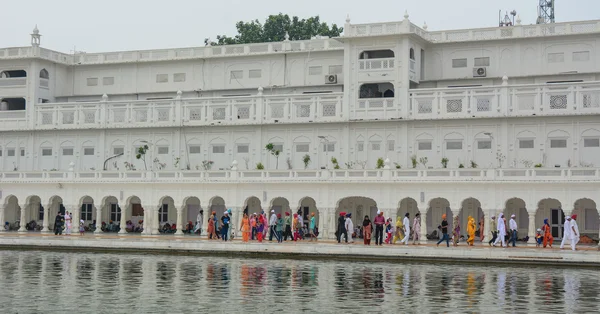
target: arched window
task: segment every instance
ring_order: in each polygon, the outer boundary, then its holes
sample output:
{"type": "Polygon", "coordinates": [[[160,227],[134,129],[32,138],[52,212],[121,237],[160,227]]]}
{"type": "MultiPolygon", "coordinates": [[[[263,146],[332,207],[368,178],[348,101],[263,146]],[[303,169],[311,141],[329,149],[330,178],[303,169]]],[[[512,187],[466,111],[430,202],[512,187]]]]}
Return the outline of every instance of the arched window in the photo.
{"type": "Polygon", "coordinates": [[[49,73],[46,69],[42,69],[40,72],[40,78],[47,79],[49,79],[49,73]]]}
{"type": "Polygon", "coordinates": [[[412,48],[410,48],[409,52],[409,56],[411,60],[415,60],[414,49],[412,48]]]}

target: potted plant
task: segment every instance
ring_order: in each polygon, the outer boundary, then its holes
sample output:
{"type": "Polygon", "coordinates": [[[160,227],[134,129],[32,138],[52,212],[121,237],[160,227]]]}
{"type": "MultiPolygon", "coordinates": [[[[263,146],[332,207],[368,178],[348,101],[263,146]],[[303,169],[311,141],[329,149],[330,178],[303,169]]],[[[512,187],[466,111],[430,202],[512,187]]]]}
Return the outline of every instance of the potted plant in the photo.
{"type": "Polygon", "coordinates": [[[401,169],[401,165],[399,163],[395,162],[394,162],[396,170],[397,169],[401,169]]]}
{"type": "Polygon", "coordinates": [[[476,163],[472,160],[470,161],[471,167],[472,168],[477,168],[478,167],[477,163],[476,163]]]}
{"type": "Polygon", "coordinates": [[[264,165],[260,162],[259,161],[256,165],[256,169],[259,170],[264,170],[264,165]]]}
{"type": "Polygon", "coordinates": [[[409,158],[411,159],[412,167],[415,168],[417,167],[418,163],[417,156],[415,155],[413,155],[409,158]]]}
{"type": "Polygon", "coordinates": [[[445,157],[441,159],[441,163],[443,167],[443,168],[447,168],[447,167],[449,160],[449,159],[445,157]]]}
{"type": "Polygon", "coordinates": [[[147,166],[145,158],[147,152],[149,148],[149,146],[148,145],[144,145],[140,147],[138,147],[136,157],[136,159],[142,159],[142,160],[144,164],[145,170],[147,170],[147,166]]]}
{"type": "Polygon", "coordinates": [[[212,166],[215,163],[212,161],[205,160],[203,161],[202,162],[202,166],[205,171],[207,171],[211,170],[212,166]]]}
{"type": "Polygon", "coordinates": [[[384,159],[380,157],[380,158],[377,159],[376,165],[376,169],[383,169],[384,167],[384,159]]]}
{"type": "Polygon", "coordinates": [[[311,158],[309,154],[305,154],[307,155],[304,155],[302,160],[304,164],[304,169],[307,169],[311,161],[311,158]]]}
{"type": "Polygon", "coordinates": [[[337,169],[341,169],[340,168],[339,164],[336,158],[334,156],[333,158],[332,156],[331,161],[333,165],[333,168],[337,170],[337,169]]]}
{"type": "Polygon", "coordinates": [[[351,162],[346,162],[345,165],[347,169],[353,169],[354,163],[355,162],[349,161],[351,162]]]}
{"type": "Polygon", "coordinates": [[[427,165],[426,167],[428,160],[428,158],[426,157],[421,157],[420,160],[419,160],[422,165],[427,169],[427,165]]]}
{"type": "Polygon", "coordinates": [[[270,155],[272,155],[276,157],[276,169],[278,169],[278,159],[281,152],[279,150],[275,149],[273,144],[272,143],[268,143],[265,147],[266,150],[272,154],[270,155]]]}
{"type": "Polygon", "coordinates": [[[541,168],[544,166],[540,163],[536,164],[533,166],[536,168],[541,168]]]}
{"type": "Polygon", "coordinates": [[[465,164],[460,163],[458,167],[459,168],[465,168],[464,165],[465,164]]]}

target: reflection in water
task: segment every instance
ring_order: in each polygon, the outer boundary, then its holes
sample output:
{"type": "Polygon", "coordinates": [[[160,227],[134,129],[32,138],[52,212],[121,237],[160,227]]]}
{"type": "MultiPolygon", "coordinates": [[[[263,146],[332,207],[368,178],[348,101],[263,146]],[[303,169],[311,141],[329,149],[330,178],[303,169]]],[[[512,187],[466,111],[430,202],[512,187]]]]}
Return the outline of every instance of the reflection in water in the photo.
{"type": "Polygon", "coordinates": [[[396,264],[244,259],[231,259],[218,257],[144,256],[103,254],[0,251],[0,302],[4,313],[50,312],[111,313],[159,312],[167,308],[171,313],[207,311],[220,312],[242,311],[251,312],[378,312],[383,311],[402,312],[496,312],[503,309],[512,312],[600,312],[600,296],[595,292],[600,282],[600,273],[595,270],[530,267],[499,267],[475,265],[442,265],[407,263],[396,264]]]}

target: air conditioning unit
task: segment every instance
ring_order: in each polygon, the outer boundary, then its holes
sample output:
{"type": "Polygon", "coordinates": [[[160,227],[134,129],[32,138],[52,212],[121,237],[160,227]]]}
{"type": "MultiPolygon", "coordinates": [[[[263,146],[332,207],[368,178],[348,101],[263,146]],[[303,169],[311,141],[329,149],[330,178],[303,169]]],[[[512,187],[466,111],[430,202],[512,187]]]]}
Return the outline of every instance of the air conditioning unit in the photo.
{"type": "Polygon", "coordinates": [[[336,74],[328,74],[330,75],[325,75],[325,84],[337,84],[338,81],[337,76],[336,74]]]}
{"type": "Polygon", "coordinates": [[[477,68],[473,68],[473,77],[486,77],[487,75],[487,68],[483,67],[475,67],[477,68]]]}

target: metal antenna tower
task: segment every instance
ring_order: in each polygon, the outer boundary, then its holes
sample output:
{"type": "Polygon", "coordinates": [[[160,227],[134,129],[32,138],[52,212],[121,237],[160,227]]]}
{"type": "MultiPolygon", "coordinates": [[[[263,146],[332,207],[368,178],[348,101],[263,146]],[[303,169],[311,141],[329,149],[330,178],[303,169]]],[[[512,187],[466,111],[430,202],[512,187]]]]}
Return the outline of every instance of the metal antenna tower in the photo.
{"type": "Polygon", "coordinates": [[[537,24],[540,24],[555,23],[555,0],[539,0],[538,13],[537,24]]]}

